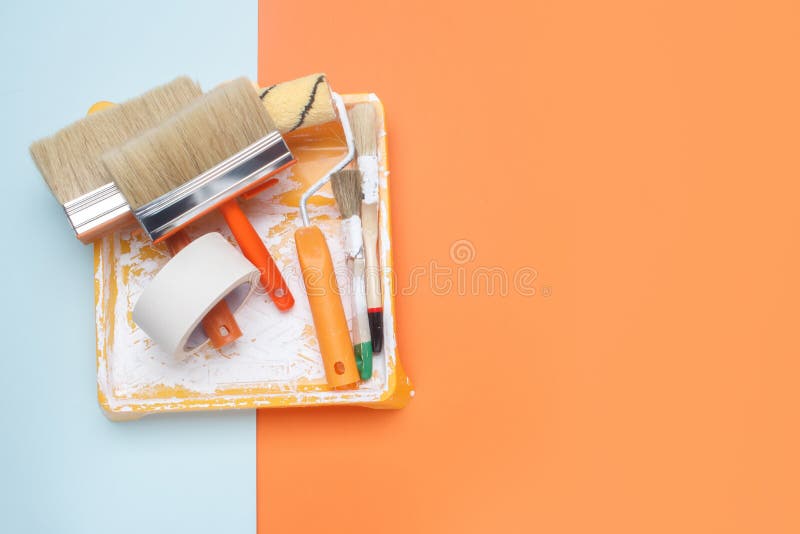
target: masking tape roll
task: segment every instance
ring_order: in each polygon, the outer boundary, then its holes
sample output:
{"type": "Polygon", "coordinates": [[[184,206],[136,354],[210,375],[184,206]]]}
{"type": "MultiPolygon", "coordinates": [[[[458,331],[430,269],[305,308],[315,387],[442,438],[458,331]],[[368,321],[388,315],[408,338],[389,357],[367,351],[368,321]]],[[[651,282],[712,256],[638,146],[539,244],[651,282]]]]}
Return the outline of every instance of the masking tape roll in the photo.
{"type": "Polygon", "coordinates": [[[193,241],[172,258],[157,274],[142,293],[133,310],[133,321],[164,350],[181,359],[209,342],[200,325],[201,320],[216,303],[225,298],[234,313],[241,307],[257,285],[259,277],[259,270],[251,263],[219,233],[209,233],[193,241]]]}

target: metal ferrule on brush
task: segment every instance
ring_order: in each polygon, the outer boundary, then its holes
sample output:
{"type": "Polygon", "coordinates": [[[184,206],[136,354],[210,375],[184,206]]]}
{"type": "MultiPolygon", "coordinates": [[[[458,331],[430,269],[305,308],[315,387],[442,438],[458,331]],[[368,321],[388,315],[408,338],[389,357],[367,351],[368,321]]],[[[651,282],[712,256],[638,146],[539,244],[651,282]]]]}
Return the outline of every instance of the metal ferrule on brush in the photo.
{"type": "Polygon", "coordinates": [[[280,133],[274,131],[207,171],[166,194],[134,210],[134,214],[150,238],[156,241],[166,236],[221,204],[238,196],[261,183],[262,179],[293,162],[294,158],[280,133]]]}
{"type": "Polygon", "coordinates": [[[127,201],[115,184],[111,182],[64,204],[64,210],[78,238],[84,243],[88,243],[97,239],[109,231],[134,221],[127,201]]]}

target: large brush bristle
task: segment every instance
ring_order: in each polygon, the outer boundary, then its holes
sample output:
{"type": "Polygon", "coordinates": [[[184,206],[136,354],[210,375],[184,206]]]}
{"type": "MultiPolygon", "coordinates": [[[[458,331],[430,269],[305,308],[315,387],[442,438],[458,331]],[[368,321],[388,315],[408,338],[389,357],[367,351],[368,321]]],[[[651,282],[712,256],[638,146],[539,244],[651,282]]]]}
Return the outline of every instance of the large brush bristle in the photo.
{"type": "Polygon", "coordinates": [[[107,108],[92,114],[64,128],[53,135],[35,142],[29,147],[32,157],[52,192],[62,205],[112,181],[100,160],[100,156],[109,149],[119,146],[162,121],[202,95],[200,87],[188,77],[180,77],[169,83],[151,90],[135,98],[118,105],[107,108]]]}
{"type": "Polygon", "coordinates": [[[355,148],[358,156],[373,156],[377,155],[377,119],[375,110],[372,104],[368,103],[363,103],[355,106],[348,111],[348,115],[353,133],[355,148]]]}
{"type": "Polygon", "coordinates": [[[354,215],[360,214],[361,200],[362,200],[361,185],[362,179],[360,170],[346,169],[334,173],[331,177],[331,182],[334,195],[338,206],[343,218],[346,219],[354,215]]]}
{"type": "Polygon", "coordinates": [[[114,150],[107,152],[103,157],[106,168],[133,209],[137,209],[201,174],[275,130],[273,122],[263,106],[253,85],[244,77],[219,86],[161,124],[114,150]]]}

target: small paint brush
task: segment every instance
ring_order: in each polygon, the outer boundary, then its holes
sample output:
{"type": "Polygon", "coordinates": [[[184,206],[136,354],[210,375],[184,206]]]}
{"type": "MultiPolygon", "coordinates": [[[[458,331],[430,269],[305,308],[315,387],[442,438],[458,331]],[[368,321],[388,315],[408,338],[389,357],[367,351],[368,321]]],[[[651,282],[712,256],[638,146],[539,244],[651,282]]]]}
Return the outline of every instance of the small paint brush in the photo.
{"type": "Polygon", "coordinates": [[[260,237],[240,207],[236,198],[262,186],[271,176],[297,162],[272,121],[251,82],[243,77],[221,85],[198,99],[162,123],[103,156],[103,162],[147,234],[157,243],[213,210],[220,211],[244,254],[261,272],[261,284],[277,307],[282,310],[292,308],[294,300],[279,270],[260,237]]]}
{"type": "Polygon", "coordinates": [[[352,271],[352,295],[353,299],[352,333],[355,357],[361,379],[368,380],[372,374],[372,342],[370,333],[365,286],[365,274],[366,264],[363,251],[363,241],[360,214],[361,202],[361,172],[353,169],[344,169],[331,175],[331,184],[335,198],[343,219],[341,227],[344,244],[344,250],[352,271]]]}
{"type": "Polygon", "coordinates": [[[361,209],[361,214],[366,265],[366,289],[369,321],[373,353],[381,353],[383,345],[383,306],[380,275],[380,267],[377,250],[379,222],[378,218],[379,186],[378,130],[377,115],[371,102],[355,105],[348,113],[353,133],[358,169],[361,173],[363,199],[361,209]]]}

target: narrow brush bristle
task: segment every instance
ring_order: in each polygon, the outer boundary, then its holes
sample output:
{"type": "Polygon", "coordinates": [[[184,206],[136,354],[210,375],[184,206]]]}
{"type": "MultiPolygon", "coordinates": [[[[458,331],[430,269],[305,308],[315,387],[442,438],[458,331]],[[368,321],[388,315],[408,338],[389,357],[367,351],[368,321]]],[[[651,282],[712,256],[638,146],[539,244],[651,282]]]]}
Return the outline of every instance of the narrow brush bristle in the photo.
{"type": "Polygon", "coordinates": [[[360,170],[346,169],[334,173],[331,177],[331,183],[334,195],[339,209],[344,219],[360,214],[361,200],[361,183],[362,179],[360,170]]]}
{"type": "Polygon", "coordinates": [[[102,158],[106,168],[133,209],[137,209],[196,177],[275,130],[273,122],[263,106],[253,85],[244,77],[217,87],[162,123],[119,147],[106,153],[102,158]]]}
{"type": "Polygon", "coordinates": [[[35,142],[29,148],[33,159],[49,188],[60,203],[64,204],[111,182],[111,180],[99,157],[108,150],[123,144],[145,130],[154,126],[202,95],[200,87],[188,77],[180,77],[167,84],[155,88],[135,98],[92,114],[62,129],[53,135],[35,142]]]}
{"type": "Polygon", "coordinates": [[[358,156],[373,156],[377,155],[377,116],[373,105],[369,103],[363,103],[355,106],[348,111],[348,116],[353,133],[355,148],[358,156]]]}

